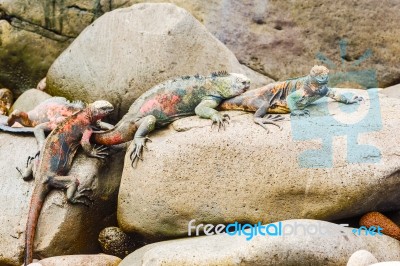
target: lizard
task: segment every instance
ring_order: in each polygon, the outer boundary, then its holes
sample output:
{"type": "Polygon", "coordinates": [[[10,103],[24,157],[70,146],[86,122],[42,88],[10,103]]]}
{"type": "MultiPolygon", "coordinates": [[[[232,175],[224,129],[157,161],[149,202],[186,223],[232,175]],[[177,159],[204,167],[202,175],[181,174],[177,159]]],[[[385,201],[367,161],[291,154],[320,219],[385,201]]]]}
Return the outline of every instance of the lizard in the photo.
{"type": "Polygon", "coordinates": [[[103,118],[113,111],[113,107],[108,101],[96,101],[85,108],[66,118],[63,122],[59,123],[46,139],[43,146],[39,158],[30,166],[35,165],[35,170],[33,174],[35,178],[35,184],[31,199],[25,235],[25,265],[32,263],[34,238],[39,216],[46,197],[50,190],[55,188],[62,189],[66,189],[67,200],[72,203],[87,203],[80,197],[87,196],[77,189],[79,185],[79,180],[73,176],[66,176],[70,169],[75,154],[80,144],[88,156],[100,158],[104,158],[107,154],[104,147],[100,147],[92,146],[89,141],[93,131],[91,127],[99,120],[103,118]]]}
{"type": "Polygon", "coordinates": [[[285,118],[280,115],[270,115],[273,114],[286,114],[290,113],[291,116],[302,116],[309,115],[309,111],[305,108],[317,100],[325,96],[346,104],[351,104],[363,101],[363,97],[355,96],[351,99],[349,99],[339,92],[327,86],[329,79],[328,75],[329,71],[325,66],[321,66],[315,65],[307,76],[271,83],[260,88],[248,91],[238,96],[223,101],[220,106],[220,110],[239,110],[255,112],[253,119],[255,123],[261,126],[269,132],[265,124],[271,124],[280,128],[277,122],[285,118]]]}
{"type": "Polygon", "coordinates": [[[10,109],[13,102],[13,95],[12,91],[6,88],[2,88],[1,90],[0,88],[0,115],[7,115],[10,109]]]}
{"type": "MultiPolygon", "coordinates": [[[[38,143],[38,150],[40,151],[45,139],[45,134],[52,130],[67,117],[85,108],[86,105],[80,101],[69,102],[65,97],[51,97],[38,105],[32,110],[25,112],[18,110],[14,110],[9,116],[7,120],[7,125],[0,124],[0,130],[15,133],[33,133],[38,143]],[[11,127],[16,123],[20,124],[24,127],[11,127]]],[[[96,125],[103,129],[111,129],[112,126],[99,120],[96,125]]]]}
{"type": "Polygon", "coordinates": [[[45,133],[52,130],[67,117],[85,108],[85,104],[80,101],[71,102],[63,97],[53,97],[44,101],[38,105],[31,111],[25,112],[18,110],[14,110],[9,116],[7,122],[8,127],[6,126],[1,126],[0,129],[4,131],[13,132],[33,132],[36,138],[40,151],[45,139],[45,133]],[[22,128],[13,127],[14,123],[18,123],[25,127],[22,128]]]}
{"type": "Polygon", "coordinates": [[[223,115],[215,109],[223,100],[239,95],[249,89],[250,85],[250,80],[245,76],[241,74],[231,73],[225,71],[221,71],[207,76],[196,75],[192,76],[185,76],[163,82],[153,87],[136,99],[130,107],[128,111],[116,125],[113,129],[100,133],[96,132],[93,136],[93,141],[98,144],[105,145],[114,145],[124,143],[133,140],[135,146],[130,155],[131,162],[133,167],[135,160],[143,160],[142,153],[147,141],[151,141],[147,135],[156,128],[162,127],[180,118],[197,114],[200,118],[212,119],[212,128],[215,123],[219,129],[225,128],[225,124],[229,122],[230,117],[226,114],[223,115]]]}

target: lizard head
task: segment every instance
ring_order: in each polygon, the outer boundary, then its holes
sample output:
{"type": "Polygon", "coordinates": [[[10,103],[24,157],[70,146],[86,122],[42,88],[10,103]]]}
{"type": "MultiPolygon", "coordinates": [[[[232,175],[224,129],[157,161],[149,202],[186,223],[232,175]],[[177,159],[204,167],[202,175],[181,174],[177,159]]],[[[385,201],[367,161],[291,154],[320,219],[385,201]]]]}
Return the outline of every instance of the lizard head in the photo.
{"type": "Polygon", "coordinates": [[[113,112],[114,108],[110,102],[104,100],[100,100],[92,103],[87,107],[89,107],[91,111],[91,115],[94,121],[100,120],[108,115],[112,112],[113,112]]]}
{"type": "Polygon", "coordinates": [[[328,78],[329,69],[324,66],[315,65],[311,70],[310,73],[311,82],[313,83],[317,83],[319,86],[322,85],[326,85],[328,82],[329,76],[328,78]]]}
{"type": "Polygon", "coordinates": [[[246,77],[246,76],[242,74],[222,72],[213,73],[210,78],[212,83],[214,84],[218,94],[219,94],[224,98],[229,98],[234,97],[243,93],[250,88],[250,79],[246,77]]]}

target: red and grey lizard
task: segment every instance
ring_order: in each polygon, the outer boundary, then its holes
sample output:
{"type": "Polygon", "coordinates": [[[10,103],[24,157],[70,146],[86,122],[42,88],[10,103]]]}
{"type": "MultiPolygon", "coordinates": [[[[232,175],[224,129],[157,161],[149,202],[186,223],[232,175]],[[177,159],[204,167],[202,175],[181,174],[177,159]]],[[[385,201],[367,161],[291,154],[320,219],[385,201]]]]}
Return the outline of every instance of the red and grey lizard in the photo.
{"type": "Polygon", "coordinates": [[[55,188],[62,189],[67,189],[67,198],[72,203],[85,203],[85,201],[79,198],[86,196],[77,190],[80,181],[74,176],[66,176],[70,169],[75,154],[80,144],[87,154],[92,157],[103,158],[108,154],[104,152],[104,147],[92,147],[89,140],[93,132],[91,127],[99,120],[110,114],[113,110],[113,106],[108,101],[96,101],[84,109],[75,113],[56,126],[46,139],[39,158],[36,162],[36,168],[34,173],[35,179],[35,185],[31,200],[26,229],[25,248],[25,265],[32,263],[34,237],[39,216],[46,197],[50,190],[55,188]]]}
{"type": "Polygon", "coordinates": [[[218,72],[208,76],[186,76],[171,80],[166,81],[150,89],[137,99],[131,106],[128,112],[118,123],[114,128],[108,131],[94,134],[94,142],[103,145],[114,145],[124,143],[133,139],[135,147],[130,155],[133,164],[135,160],[142,159],[142,151],[149,139],[147,135],[157,127],[162,127],[178,119],[186,116],[190,116],[195,114],[203,118],[211,119],[213,121],[212,125],[217,124],[218,128],[225,127],[225,123],[228,122],[229,116],[220,114],[215,108],[224,100],[241,94],[249,88],[250,84],[250,80],[242,74],[229,73],[225,72],[218,72]]]}
{"type": "Polygon", "coordinates": [[[276,122],[285,118],[279,115],[274,116],[266,114],[285,114],[289,113],[293,116],[300,116],[309,115],[309,111],[304,108],[317,100],[325,96],[346,104],[352,104],[364,100],[359,96],[355,96],[350,100],[336,90],[327,87],[329,70],[324,66],[314,66],[311,70],[309,75],[299,78],[289,79],[285,81],[275,82],[254,90],[250,90],[238,96],[224,101],[220,106],[220,110],[239,110],[255,112],[254,117],[254,122],[259,125],[268,130],[265,124],[272,124],[280,127],[276,122]]]}
{"type": "MultiPolygon", "coordinates": [[[[34,133],[39,146],[38,150],[40,150],[45,140],[45,134],[52,130],[67,117],[85,108],[85,104],[80,101],[69,102],[65,97],[53,97],[44,101],[35,107],[33,110],[26,112],[15,110],[10,114],[7,120],[8,126],[0,123],[0,130],[13,133],[34,133]],[[20,124],[24,127],[11,127],[16,123],[20,124]]],[[[99,121],[96,125],[103,129],[112,129],[109,124],[99,121]]]]}
{"type": "Polygon", "coordinates": [[[73,102],[69,102],[66,98],[60,97],[53,97],[44,101],[34,108],[33,110],[26,112],[15,110],[10,114],[7,122],[8,126],[4,126],[0,127],[1,130],[11,132],[29,132],[33,131],[38,143],[39,149],[40,150],[45,139],[45,132],[49,132],[52,130],[67,117],[85,108],[85,104],[79,101],[73,102]],[[25,127],[23,128],[15,128],[11,127],[16,122],[25,127]]]}

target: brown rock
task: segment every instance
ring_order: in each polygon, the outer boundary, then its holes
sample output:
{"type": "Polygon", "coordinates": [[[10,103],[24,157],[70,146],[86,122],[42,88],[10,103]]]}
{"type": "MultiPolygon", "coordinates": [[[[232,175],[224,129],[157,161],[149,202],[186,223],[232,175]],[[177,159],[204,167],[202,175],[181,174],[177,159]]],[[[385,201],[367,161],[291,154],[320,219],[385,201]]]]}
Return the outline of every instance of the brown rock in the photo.
{"type": "MultiPolygon", "coordinates": [[[[400,77],[399,60],[395,55],[400,54],[400,44],[396,36],[400,36],[400,30],[396,22],[400,20],[400,3],[392,0],[384,0],[379,3],[373,0],[368,0],[361,2],[354,0],[349,1],[343,0],[322,3],[317,0],[293,1],[254,1],[250,0],[240,1],[207,1],[206,6],[203,1],[195,0],[190,1],[182,0],[155,0],[159,2],[171,2],[189,11],[206,26],[208,30],[229,48],[236,56],[240,62],[261,73],[275,80],[281,80],[302,75],[307,72],[314,64],[325,63],[332,71],[331,86],[348,87],[386,87],[397,83],[400,77]],[[339,46],[340,40],[348,40],[346,54],[341,56],[339,46]],[[362,62],[357,61],[366,53],[373,53],[362,62]],[[371,78],[376,73],[378,78],[371,78]]],[[[156,2],[153,0],[116,0],[112,3],[125,5],[141,2],[156,2]]]]}
{"type": "Polygon", "coordinates": [[[1,90],[0,88],[0,115],[6,115],[8,114],[14,99],[13,98],[13,94],[10,90],[6,88],[2,88],[1,90]]]}
{"type": "Polygon", "coordinates": [[[123,258],[132,252],[135,248],[135,244],[133,239],[119,228],[117,227],[107,227],[100,232],[98,240],[104,253],[118,257],[123,258]]]}
{"type": "Polygon", "coordinates": [[[400,240],[400,227],[387,217],[381,213],[377,212],[369,212],[361,217],[359,224],[368,228],[372,226],[379,226],[383,228],[382,233],[383,233],[394,238],[398,240],[400,240]]]}
{"type": "MultiPolygon", "coordinates": [[[[60,42],[56,40],[44,37],[30,30],[14,26],[7,21],[0,19],[0,42],[1,46],[0,53],[0,87],[8,87],[18,96],[27,89],[35,87],[41,78],[46,75],[49,67],[55,59],[68,45],[71,42],[67,40],[60,42]]],[[[0,10],[2,7],[2,1],[0,1],[0,10]]],[[[26,8],[28,11],[30,8],[26,8]]]]}
{"type": "Polygon", "coordinates": [[[268,83],[270,80],[240,64],[232,52],[208,32],[206,28],[185,10],[171,4],[139,4],[128,8],[120,9],[107,13],[86,29],[54,63],[49,70],[47,77],[47,91],[53,95],[63,96],[69,99],[77,99],[89,102],[99,99],[107,100],[113,104],[117,110],[116,115],[120,116],[126,113],[133,101],[151,87],[163,81],[182,75],[193,75],[197,73],[207,75],[214,71],[224,70],[244,74],[250,78],[254,87],[268,83]]]}

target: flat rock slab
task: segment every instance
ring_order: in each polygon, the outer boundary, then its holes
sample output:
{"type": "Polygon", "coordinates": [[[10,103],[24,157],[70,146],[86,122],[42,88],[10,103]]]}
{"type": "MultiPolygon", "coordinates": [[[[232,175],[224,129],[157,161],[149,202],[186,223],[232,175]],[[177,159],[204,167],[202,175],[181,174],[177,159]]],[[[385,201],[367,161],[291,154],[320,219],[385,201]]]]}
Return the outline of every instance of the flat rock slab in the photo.
{"type": "MultiPolygon", "coordinates": [[[[298,235],[272,236],[255,236],[247,242],[247,236],[230,236],[226,234],[190,238],[160,242],[148,245],[130,254],[121,262],[120,266],[163,265],[197,266],[204,265],[302,265],[346,265],[349,258],[354,252],[360,249],[368,250],[377,257],[378,261],[393,260],[400,258],[400,242],[388,236],[354,235],[351,228],[345,228],[340,225],[314,220],[288,220],[282,222],[282,227],[285,232],[290,232],[285,226],[289,225],[294,227],[297,222],[298,228],[298,235]],[[305,234],[301,226],[307,230],[311,228],[323,228],[328,235],[313,234],[305,234]]],[[[308,232],[316,232],[311,230],[308,232]]]]}
{"type": "Polygon", "coordinates": [[[219,41],[198,21],[188,12],[172,4],[138,4],[128,8],[119,9],[105,14],[85,29],[65,51],[58,57],[49,70],[47,77],[47,91],[53,95],[63,96],[69,99],[80,100],[91,102],[101,99],[110,101],[118,111],[114,112],[121,117],[128,109],[132,102],[144,92],[160,82],[182,75],[207,75],[215,71],[223,70],[245,74],[251,79],[255,87],[273,81],[240,64],[232,52],[219,41]]]}
{"type": "MultiPolygon", "coordinates": [[[[110,225],[110,216],[114,214],[123,161],[122,153],[112,156],[108,165],[104,165],[99,159],[89,158],[80,152],[75,159],[70,174],[79,176],[82,185],[92,187],[94,204],[88,208],[81,204],[73,205],[69,204],[63,191],[54,190],[48,195],[40,216],[34,246],[35,254],[42,258],[68,254],[97,253],[101,250],[97,241],[98,233],[105,227],[110,225]],[[94,182],[89,181],[94,176],[94,182]]],[[[24,182],[15,167],[21,168],[25,166],[27,157],[36,153],[36,141],[34,137],[13,135],[0,132],[0,203],[0,225],[0,265],[20,265],[23,259],[25,227],[34,181],[24,182]]]]}
{"type": "Polygon", "coordinates": [[[149,150],[144,152],[144,161],[140,161],[136,168],[131,168],[129,155],[132,150],[132,144],[126,155],[118,202],[118,223],[125,232],[136,232],[151,238],[162,239],[187,235],[187,223],[194,218],[199,223],[229,223],[233,222],[268,223],[287,219],[302,218],[329,220],[352,217],[371,211],[400,210],[399,196],[400,148],[398,137],[400,122],[398,115],[400,104],[397,99],[377,94],[377,90],[367,91],[347,90],[365,97],[365,103],[360,105],[346,105],[327,100],[310,107],[311,117],[287,119],[281,123],[282,130],[272,126],[269,133],[252,121],[252,114],[231,111],[232,121],[225,131],[210,130],[211,121],[194,117],[178,120],[169,127],[151,134],[152,142],[148,144],[149,150]]]}

